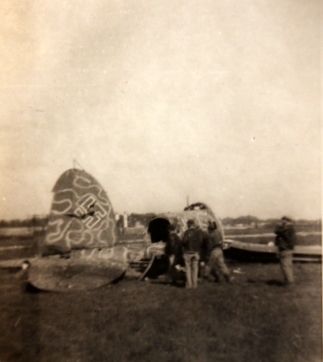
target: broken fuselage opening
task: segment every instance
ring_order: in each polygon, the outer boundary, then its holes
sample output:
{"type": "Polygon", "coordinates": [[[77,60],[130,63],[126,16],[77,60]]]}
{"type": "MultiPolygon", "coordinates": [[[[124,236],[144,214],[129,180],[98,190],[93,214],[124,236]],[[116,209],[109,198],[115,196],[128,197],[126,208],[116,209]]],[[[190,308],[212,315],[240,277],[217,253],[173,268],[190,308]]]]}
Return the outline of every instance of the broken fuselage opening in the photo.
{"type": "Polygon", "coordinates": [[[158,276],[166,274],[169,268],[169,258],[164,252],[165,245],[169,237],[169,225],[171,224],[170,220],[166,217],[156,217],[149,222],[147,231],[150,236],[150,240],[157,248],[157,252],[155,255],[153,263],[149,271],[146,276],[153,279],[157,278],[158,276]]]}
{"type": "Polygon", "coordinates": [[[169,236],[169,232],[168,227],[170,224],[170,222],[167,218],[159,217],[150,221],[148,228],[148,233],[150,234],[150,238],[152,243],[160,242],[161,241],[166,242],[169,236]]]}

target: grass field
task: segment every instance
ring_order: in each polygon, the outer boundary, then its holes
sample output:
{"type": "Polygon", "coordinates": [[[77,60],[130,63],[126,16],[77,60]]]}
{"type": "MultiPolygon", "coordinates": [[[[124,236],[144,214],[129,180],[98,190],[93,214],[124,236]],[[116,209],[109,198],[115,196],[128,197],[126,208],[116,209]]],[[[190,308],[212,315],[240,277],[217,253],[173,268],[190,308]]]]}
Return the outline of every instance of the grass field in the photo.
{"type": "Polygon", "coordinates": [[[191,290],[159,283],[139,282],[127,275],[121,282],[90,292],[70,294],[24,292],[14,270],[0,270],[0,362],[40,361],[63,362],[116,361],[151,362],[205,362],[216,361],[234,362],[321,361],[321,289],[321,264],[294,264],[296,285],[290,288],[279,285],[282,279],[278,264],[228,264],[234,278],[231,285],[202,281],[197,289],[191,290]]]}
{"type": "MultiPolygon", "coordinates": [[[[197,290],[187,290],[181,286],[172,286],[160,283],[138,282],[129,272],[120,282],[92,292],[65,294],[25,291],[15,269],[0,269],[0,362],[79,362],[100,361],[119,362],[127,361],[140,362],[209,362],[213,361],[234,362],[306,362],[318,362],[322,360],[322,303],[321,264],[294,263],[296,285],[288,289],[281,285],[282,277],[278,264],[245,264],[231,263],[229,267],[234,278],[231,285],[201,281],[197,290]]],[[[41,240],[42,234],[34,237],[22,238],[0,239],[0,247],[18,245],[31,247],[26,249],[12,249],[0,251],[0,259],[33,256],[37,250],[37,241],[41,240]]],[[[299,242],[304,245],[313,244],[313,240],[305,236],[299,242]]],[[[255,236],[242,238],[247,242],[255,241],[255,236]]]]}

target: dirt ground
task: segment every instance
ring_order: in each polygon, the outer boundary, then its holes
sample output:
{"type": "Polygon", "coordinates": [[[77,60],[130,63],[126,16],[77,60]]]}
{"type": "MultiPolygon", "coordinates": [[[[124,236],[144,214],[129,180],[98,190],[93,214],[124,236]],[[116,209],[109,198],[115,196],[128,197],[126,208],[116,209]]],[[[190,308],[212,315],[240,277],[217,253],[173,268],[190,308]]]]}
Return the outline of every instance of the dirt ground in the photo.
{"type": "Polygon", "coordinates": [[[15,270],[0,270],[0,362],[32,361],[37,362],[88,362],[92,361],[177,362],[205,362],[216,361],[234,362],[321,361],[321,330],[322,312],[321,264],[294,264],[294,268],[296,280],[295,286],[286,288],[279,283],[282,279],[278,264],[228,264],[234,278],[231,285],[214,283],[203,280],[195,290],[160,283],[140,282],[128,275],[118,283],[91,292],[67,294],[24,291],[15,270]]]}

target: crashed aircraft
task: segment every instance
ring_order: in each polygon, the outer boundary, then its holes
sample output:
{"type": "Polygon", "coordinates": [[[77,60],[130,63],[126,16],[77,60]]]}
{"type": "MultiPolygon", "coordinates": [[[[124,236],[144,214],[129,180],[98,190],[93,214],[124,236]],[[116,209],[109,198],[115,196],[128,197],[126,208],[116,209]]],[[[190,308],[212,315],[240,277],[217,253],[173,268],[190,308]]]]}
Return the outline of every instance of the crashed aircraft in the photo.
{"type": "Polygon", "coordinates": [[[104,286],[121,278],[130,266],[142,264],[149,268],[156,255],[164,254],[165,242],[168,237],[168,224],[174,224],[180,236],[185,232],[187,219],[194,219],[201,229],[206,230],[209,222],[214,222],[223,235],[222,223],[205,204],[198,203],[189,206],[181,213],[167,213],[159,215],[149,222],[147,233],[145,237],[146,246],[139,250],[135,251],[129,247],[120,238],[117,231],[115,216],[112,205],[104,189],[90,174],[83,170],[75,169],[69,169],[60,176],[53,189],[54,194],[45,237],[40,256],[28,260],[28,283],[41,290],[64,292],[71,291],[91,290],[104,286]]]}

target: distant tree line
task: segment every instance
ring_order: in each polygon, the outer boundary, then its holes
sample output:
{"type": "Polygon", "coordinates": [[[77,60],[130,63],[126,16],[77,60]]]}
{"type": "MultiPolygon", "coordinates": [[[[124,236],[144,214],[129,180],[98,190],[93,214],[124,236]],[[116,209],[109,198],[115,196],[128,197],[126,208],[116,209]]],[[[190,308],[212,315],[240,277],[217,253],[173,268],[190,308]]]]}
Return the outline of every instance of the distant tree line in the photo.
{"type": "MultiPolygon", "coordinates": [[[[221,220],[224,226],[230,227],[244,226],[242,227],[259,228],[272,229],[279,222],[280,218],[260,219],[253,216],[248,215],[246,216],[241,216],[236,218],[232,218],[228,217],[221,220]]],[[[138,222],[145,227],[147,228],[149,221],[158,215],[151,213],[142,214],[133,213],[128,216],[128,227],[134,227],[138,222]]],[[[322,220],[308,220],[300,219],[295,221],[296,226],[309,227],[315,227],[315,229],[320,230],[322,226],[322,220]]]]}
{"type": "Polygon", "coordinates": [[[254,225],[258,225],[262,221],[256,217],[248,215],[249,216],[243,216],[235,218],[231,218],[229,217],[222,219],[222,221],[223,225],[228,226],[246,225],[250,226],[254,225]]]}
{"type": "Polygon", "coordinates": [[[44,227],[47,225],[48,221],[48,215],[41,215],[43,216],[34,215],[34,216],[24,219],[1,220],[0,221],[0,227],[44,227]]]}
{"type": "MultiPolygon", "coordinates": [[[[226,217],[221,220],[224,226],[229,227],[236,227],[241,226],[253,228],[273,228],[277,223],[280,219],[269,219],[263,220],[253,216],[248,215],[246,216],[242,216],[235,218],[226,217]]],[[[0,227],[46,227],[48,220],[48,215],[34,215],[34,216],[24,219],[0,220],[0,227]]],[[[143,214],[135,213],[131,213],[128,217],[128,227],[135,227],[138,223],[142,226],[147,227],[150,220],[157,216],[155,213],[147,213],[143,214]]],[[[310,220],[300,219],[295,221],[296,226],[309,227],[314,227],[319,230],[323,229],[322,228],[322,220],[310,220]]]]}
{"type": "Polygon", "coordinates": [[[155,213],[151,213],[141,214],[133,213],[129,215],[128,220],[128,225],[129,227],[133,227],[138,223],[145,227],[147,227],[150,220],[157,216],[156,215],[155,213]]]}
{"type": "MultiPolygon", "coordinates": [[[[243,216],[235,218],[229,218],[229,217],[222,219],[223,226],[231,227],[236,227],[240,226],[256,228],[263,228],[270,229],[274,228],[277,223],[279,222],[280,218],[260,219],[256,217],[248,215],[249,216],[243,216]]],[[[322,226],[322,220],[318,219],[319,220],[310,220],[300,219],[295,221],[295,225],[303,227],[314,227],[318,230],[321,230],[322,226]]]]}
{"type": "MultiPolygon", "coordinates": [[[[44,215],[40,216],[37,215],[24,219],[0,220],[0,228],[7,227],[46,227],[49,219],[48,215],[44,215]]],[[[128,216],[128,227],[134,227],[138,222],[142,225],[146,227],[151,219],[157,215],[153,213],[140,214],[136,213],[133,213],[128,216]]],[[[120,215],[122,219],[124,215],[120,215]]]]}

